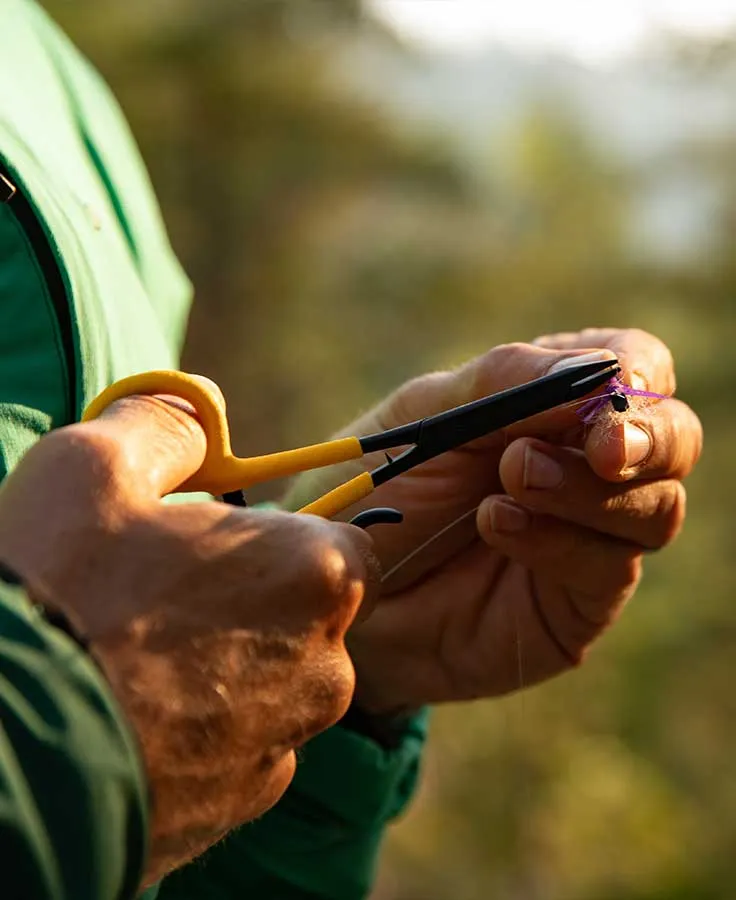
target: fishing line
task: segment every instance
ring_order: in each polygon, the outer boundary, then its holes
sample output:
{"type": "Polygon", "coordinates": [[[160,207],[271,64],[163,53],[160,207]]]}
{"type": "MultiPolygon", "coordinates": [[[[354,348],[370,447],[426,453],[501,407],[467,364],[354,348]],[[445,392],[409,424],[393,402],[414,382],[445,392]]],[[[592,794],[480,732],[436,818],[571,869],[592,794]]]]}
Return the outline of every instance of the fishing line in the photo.
{"type": "MultiPolygon", "coordinates": [[[[383,583],[394,575],[426,549],[458,525],[465,521],[471,516],[478,512],[479,504],[452,521],[426,540],[398,562],[382,576],[381,583],[383,583]]],[[[573,401],[565,406],[572,408],[589,402],[588,398],[577,401],[573,401]]]]}
{"type": "MultiPolygon", "coordinates": [[[[458,525],[477,512],[479,504],[452,521],[426,540],[398,562],[382,576],[381,583],[386,581],[422,552],[458,525]]],[[[589,397],[565,404],[565,408],[572,408],[582,406],[591,402],[589,397]]],[[[642,407],[652,405],[644,401],[639,401],[642,407]]],[[[605,410],[601,410],[601,414],[605,414],[605,410]]],[[[581,421],[581,425],[587,424],[581,421]]]]}
{"type": "Polygon", "coordinates": [[[459,524],[466,520],[477,512],[479,505],[458,517],[429,538],[412,551],[384,574],[380,582],[383,583],[412,560],[420,553],[459,524]]]}

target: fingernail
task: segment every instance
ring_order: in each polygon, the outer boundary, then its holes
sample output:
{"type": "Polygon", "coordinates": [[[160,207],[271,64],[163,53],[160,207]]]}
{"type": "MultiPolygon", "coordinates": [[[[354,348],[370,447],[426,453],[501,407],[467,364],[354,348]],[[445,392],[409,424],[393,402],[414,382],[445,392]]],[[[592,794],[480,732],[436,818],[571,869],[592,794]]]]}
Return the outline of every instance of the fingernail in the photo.
{"type": "Polygon", "coordinates": [[[632,372],[630,379],[630,382],[632,387],[638,390],[648,390],[648,383],[646,379],[640,374],[636,372],[632,372]]]}
{"type": "Polygon", "coordinates": [[[650,435],[641,428],[628,422],[624,423],[624,442],[625,462],[626,468],[634,467],[644,462],[650,454],[652,445],[650,435]]]}
{"type": "Polygon", "coordinates": [[[562,484],[564,477],[564,471],[557,461],[546,455],[528,446],[525,452],[523,478],[524,487],[530,489],[549,490],[557,488],[562,484]]]}
{"type": "Polygon", "coordinates": [[[610,351],[604,350],[597,351],[575,356],[566,357],[558,361],[549,369],[548,374],[553,374],[574,366],[595,362],[601,360],[613,360],[617,357],[610,351]]]}
{"type": "Polygon", "coordinates": [[[492,529],[496,532],[501,533],[517,533],[527,528],[529,524],[529,516],[527,512],[521,508],[513,504],[501,501],[498,501],[492,504],[490,516],[492,529]]]}

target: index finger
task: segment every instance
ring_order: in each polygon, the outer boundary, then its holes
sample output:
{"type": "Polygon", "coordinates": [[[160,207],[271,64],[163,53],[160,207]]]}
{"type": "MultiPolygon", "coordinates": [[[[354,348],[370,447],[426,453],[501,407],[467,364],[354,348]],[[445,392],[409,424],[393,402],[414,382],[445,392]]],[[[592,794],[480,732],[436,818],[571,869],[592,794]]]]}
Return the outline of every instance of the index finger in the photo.
{"type": "Polygon", "coordinates": [[[636,388],[671,395],[675,393],[676,383],[673,359],[669,348],[655,336],[639,329],[590,328],[577,332],[565,332],[539,337],[532,342],[536,346],[553,349],[570,350],[591,347],[607,348],[615,353],[623,369],[623,380],[636,388]]]}

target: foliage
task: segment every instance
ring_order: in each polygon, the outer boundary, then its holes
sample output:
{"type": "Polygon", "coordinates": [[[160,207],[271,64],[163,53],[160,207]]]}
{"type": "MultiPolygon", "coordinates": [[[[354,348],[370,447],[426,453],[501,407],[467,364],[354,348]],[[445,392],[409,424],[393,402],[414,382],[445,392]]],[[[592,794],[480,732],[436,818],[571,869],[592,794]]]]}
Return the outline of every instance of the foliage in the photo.
{"type": "Polygon", "coordinates": [[[721,243],[697,263],[667,266],[641,260],[626,242],[631,199],[647,173],[633,173],[588,140],[567,111],[546,104],[521,111],[513,134],[488,136],[493,188],[455,159],[445,138],[417,134],[349,95],[335,58],[338,44],[381,33],[355,2],[291,0],[127,0],[54,0],[46,5],[101,67],[123,102],[150,167],[177,247],[198,288],[185,364],[218,380],[231,400],[239,451],[256,453],[323,436],[402,378],[427,367],[449,365],[492,344],[601,323],[647,328],[668,341],[678,360],[681,393],[703,416],[707,438],[704,460],[690,484],[690,517],[676,549],[652,559],[638,599],[580,672],[545,687],[498,702],[459,706],[437,712],[422,796],[390,840],[377,897],[396,900],[727,900],[736,882],[736,696],[732,686],[736,630],[732,524],[736,485],[728,475],[736,431],[728,412],[736,379],[733,233],[736,187],[733,147],[690,147],[689,162],[719,181],[724,199],[721,243]]]}

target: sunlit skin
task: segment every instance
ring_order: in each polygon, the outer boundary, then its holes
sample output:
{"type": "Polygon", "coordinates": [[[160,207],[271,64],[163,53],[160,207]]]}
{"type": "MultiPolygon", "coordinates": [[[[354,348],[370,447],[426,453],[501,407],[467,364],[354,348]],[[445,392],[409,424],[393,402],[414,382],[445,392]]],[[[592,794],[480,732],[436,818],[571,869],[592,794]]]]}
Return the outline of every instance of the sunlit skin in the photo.
{"type": "MultiPolygon", "coordinates": [[[[397,506],[406,514],[403,525],[375,527],[371,538],[358,529],[306,515],[233,509],[223,504],[162,505],[159,498],[183,483],[202,464],[204,433],[184,404],[137,397],[114,404],[99,420],[54,431],[31,450],[0,490],[0,557],[24,577],[34,595],[61,609],[88,640],[140,742],[151,791],[151,847],[145,883],[154,881],[277,801],[294,774],[294,749],[339,719],[353,697],[370,713],[402,711],[431,702],[493,696],[544,680],[579,663],[596,637],[614,620],[637,586],[644,550],[662,547],[678,533],[684,515],[685,496],[681,481],[697,461],[703,437],[697,416],[677,399],[631,411],[620,426],[586,429],[572,408],[558,409],[433,460],[375,491],[369,503],[397,506]],[[445,528],[443,536],[402,564],[411,553],[445,528]],[[386,573],[380,597],[375,552],[386,573]],[[561,466],[556,483],[550,460],[561,466]]],[[[379,431],[540,376],[561,361],[593,352],[621,360],[625,381],[669,395],[675,390],[672,361],[666,346],[648,334],[608,330],[550,337],[536,343],[497,347],[456,371],[415,378],[348,429],[351,434],[379,431]]],[[[298,483],[295,492],[319,492],[346,474],[326,469],[298,483]]]]}
{"type": "Polygon", "coordinates": [[[151,799],[149,849],[145,885],[199,854],[234,827],[261,814],[278,800],[295,774],[295,749],[342,717],[351,699],[355,675],[345,647],[345,633],[362,603],[375,595],[378,577],[368,535],[358,529],[316,518],[274,511],[254,513],[211,502],[165,506],[159,499],[179,486],[201,466],[206,442],[200,425],[182,404],[138,397],[115,403],[99,420],[54,431],[33,447],[0,489],[0,558],[23,576],[33,596],[60,610],[88,641],[136,735],[145,762],[151,799]]]}
{"type": "MultiPolygon", "coordinates": [[[[670,400],[631,410],[619,424],[582,425],[573,408],[557,409],[435,459],[378,489],[364,504],[396,506],[405,513],[404,525],[373,528],[377,553],[386,573],[381,602],[367,621],[353,628],[348,641],[357,672],[357,699],[368,711],[383,712],[413,708],[428,703],[498,695],[542,681],[579,664],[596,638],[613,622],[638,586],[644,552],[664,547],[678,534],[686,511],[683,483],[701,453],[702,429],[695,412],[677,399],[670,400]],[[404,564],[413,551],[461,517],[461,521],[404,564]]],[[[545,374],[553,363],[566,356],[606,349],[622,362],[625,382],[669,396],[676,388],[672,355],[658,339],[642,331],[595,330],[550,336],[533,343],[497,347],[454,372],[436,373],[411,381],[371,412],[346,428],[346,433],[365,434],[411,420],[545,374]]],[[[298,483],[290,502],[333,486],[334,474],[324,470],[298,483]]],[[[370,467],[376,461],[368,459],[350,465],[370,467]]]]}

